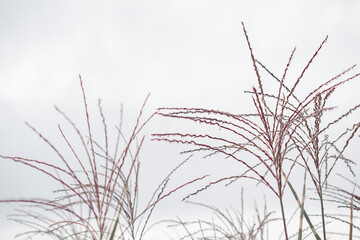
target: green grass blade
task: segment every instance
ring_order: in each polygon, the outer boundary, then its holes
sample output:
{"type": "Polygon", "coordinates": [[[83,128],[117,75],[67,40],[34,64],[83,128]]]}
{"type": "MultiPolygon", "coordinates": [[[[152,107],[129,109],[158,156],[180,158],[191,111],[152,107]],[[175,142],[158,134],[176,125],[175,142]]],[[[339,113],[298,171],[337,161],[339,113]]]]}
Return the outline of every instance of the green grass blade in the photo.
{"type": "Polygon", "coordinates": [[[303,189],[302,196],[301,209],[300,216],[299,225],[298,240],[302,240],[303,221],[304,211],[305,194],[306,192],[306,172],[305,170],[304,179],[303,189]]]}
{"type": "Polygon", "coordinates": [[[115,222],[114,226],[112,230],[111,235],[109,239],[110,240],[114,240],[115,235],[118,223],[119,223],[119,219],[122,211],[123,205],[123,204],[121,201],[119,212],[115,222]]]}
{"type": "MultiPolygon", "coordinates": [[[[303,210],[303,214],[308,224],[311,229],[313,234],[316,239],[317,240],[321,240],[321,239],[317,233],[315,228],[312,223],[305,209],[303,210]]],[[[288,179],[287,184],[290,187],[291,191],[299,206],[300,207],[301,207],[301,203],[297,194],[295,190],[289,180],[288,179]]],[[[286,175],[283,170],[282,172],[285,177],[286,177],[286,175]]]]}
{"type": "Polygon", "coordinates": [[[350,227],[349,236],[349,240],[352,240],[353,239],[352,234],[353,236],[353,201],[354,195],[353,193],[351,197],[350,212],[350,227]]]}
{"type": "Polygon", "coordinates": [[[109,240],[113,240],[115,235],[116,230],[119,220],[119,218],[117,218],[114,225],[111,235],[109,240]]]}

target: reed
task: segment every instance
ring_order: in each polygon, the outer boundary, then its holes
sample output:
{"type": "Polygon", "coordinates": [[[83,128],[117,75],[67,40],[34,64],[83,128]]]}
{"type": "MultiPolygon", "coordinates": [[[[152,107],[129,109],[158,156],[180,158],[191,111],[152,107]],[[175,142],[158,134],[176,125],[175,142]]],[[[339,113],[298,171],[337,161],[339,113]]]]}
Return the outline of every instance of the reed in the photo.
{"type": "MultiPolygon", "coordinates": [[[[158,108],[157,115],[161,117],[193,122],[199,125],[207,126],[205,133],[181,132],[177,131],[153,134],[153,141],[162,141],[193,146],[187,153],[208,152],[206,156],[221,154],[236,161],[247,169],[244,173],[237,176],[224,177],[207,185],[189,196],[193,196],[215,184],[224,181],[234,181],[235,179],[248,178],[264,185],[278,198],[282,220],[285,239],[289,239],[288,227],[284,202],[283,201],[284,191],[287,186],[291,186],[293,195],[299,203],[302,215],[300,221],[305,217],[316,239],[320,239],[309,217],[304,208],[304,199],[300,202],[294,189],[289,182],[292,172],[304,169],[310,177],[312,183],[316,190],[320,204],[322,239],[327,239],[326,220],[327,215],[324,203],[324,189],[328,182],[329,177],[340,161],[348,167],[350,174],[355,175],[351,167],[356,163],[345,157],[345,153],[349,145],[358,132],[360,125],[359,119],[355,119],[352,126],[346,126],[338,136],[330,135],[332,128],[344,127],[341,124],[343,120],[359,110],[359,104],[345,111],[332,120],[325,122],[324,113],[333,110],[335,107],[327,107],[328,100],[339,87],[353,80],[358,79],[359,73],[349,75],[356,65],[345,70],[311,90],[303,98],[297,97],[300,84],[327,41],[327,36],[312,55],[299,75],[292,83],[288,81],[287,74],[291,67],[296,48],[291,53],[286,66],[280,79],[256,58],[244,24],[242,24],[245,39],[247,43],[255,74],[256,84],[251,90],[244,92],[251,95],[254,112],[237,114],[217,110],[201,108],[158,108]],[[278,86],[274,92],[266,91],[262,72],[269,75],[278,86]],[[213,130],[215,128],[222,130],[217,132],[213,130]]],[[[298,239],[302,239],[300,231],[298,239]]]]}
{"type": "Polygon", "coordinates": [[[242,113],[231,113],[219,110],[201,108],[165,107],[159,108],[144,120],[143,111],[149,96],[145,99],[129,137],[124,136],[122,129],[122,110],[116,132],[115,149],[110,149],[109,129],[100,99],[98,105],[104,137],[98,141],[94,138],[93,127],[82,79],[79,77],[85,112],[85,135],[65,113],[56,107],[56,111],[63,117],[76,135],[77,139],[69,138],[61,124],[57,125],[60,134],[73,158],[69,159],[46,137],[30,124],[26,124],[59,158],[55,161],[45,161],[29,158],[0,155],[1,158],[19,163],[34,169],[59,183],[62,188],[55,191],[55,197],[50,199],[1,199],[0,203],[20,203],[25,205],[9,218],[32,229],[18,235],[30,238],[37,236],[55,239],[92,239],[96,240],[131,239],[143,239],[148,228],[151,215],[158,202],[190,184],[205,179],[207,175],[191,180],[173,189],[167,190],[168,182],[173,173],[192,157],[187,158],[164,178],[155,190],[150,200],[140,209],[142,199],[139,192],[140,153],[145,140],[141,130],[156,116],[167,120],[186,121],[197,125],[196,131],[176,129],[170,132],[152,134],[152,140],[187,145],[191,148],[182,152],[188,154],[203,154],[207,157],[223,157],[231,159],[246,169],[233,176],[225,176],[207,183],[201,188],[185,196],[186,200],[210,188],[214,185],[225,182],[226,186],[244,179],[249,179],[266,187],[277,199],[281,218],[274,218],[274,212],[267,210],[266,203],[262,214],[256,206],[254,222],[244,221],[243,194],[240,203],[240,210],[230,209],[222,210],[216,207],[200,203],[191,203],[210,210],[218,221],[203,219],[184,221],[180,218],[165,221],[169,226],[186,231],[179,239],[269,239],[266,231],[273,222],[280,221],[283,229],[283,240],[312,238],[325,240],[333,236],[345,236],[350,239],[356,239],[355,230],[360,230],[356,214],[360,207],[359,186],[352,179],[358,174],[353,170],[357,162],[346,156],[352,141],[358,140],[360,121],[352,116],[360,110],[360,104],[356,103],[349,109],[344,110],[330,120],[325,113],[335,110],[334,106],[329,106],[329,99],[343,86],[358,78],[360,73],[352,73],[356,66],[352,66],[310,90],[301,98],[298,93],[305,76],[328,41],[327,36],[309,58],[299,75],[292,81],[288,80],[296,50],[291,52],[280,78],[256,58],[246,27],[242,22],[242,28],[254,71],[255,86],[244,93],[250,96],[253,111],[242,113]],[[299,217],[296,232],[290,233],[289,227],[297,218],[288,217],[289,210],[284,199],[286,192],[293,196],[298,205],[299,217]],[[341,165],[345,167],[349,177],[340,176],[355,187],[352,191],[331,182],[331,177],[341,165]],[[331,220],[349,225],[349,232],[345,233],[329,231],[328,225],[331,220]],[[309,198],[319,203],[319,213],[310,213],[307,194],[307,188],[314,189],[315,197],[309,198]],[[292,182],[294,171],[304,173],[301,198],[292,182]],[[339,215],[331,214],[326,207],[329,202],[347,210],[345,214],[339,215]],[[277,86],[274,90],[266,88],[266,76],[277,86]],[[351,124],[344,124],[345,120],[351,120],[351,124]],[[80,148],[75,147],[75,141],[80,144],[80,148]]]}
{"type": "Polygon", "coordinates": [[[176,168],[163,180],[155,191],[151,199],[147,203],[139,197],[139,186],[140,164],[139,155],[145,140],[141,133],[146,124],[153,118],[154,114],[144,119],[143,111],[149,96],[145,99],[129,138],[123,135],[122,128],[122,109],[119,122],[116,128],[116,139],[113,151],[109,149],[110,143],[108,133],[108,128],[100,99],[98,106],[104,136],[102,142],[95,140],[82,79],[80,75],[80,83],[85,111],[86,131],[86,137],[70,118],[56,106],[56,111],[63,116],[77,136],[82,148],[75,148],[76,139],[69,139],[60,123],[58,129],[61,136],[65,142],[73,158],[65,158],[63,153],[32,125],[25,123],[29,128],[57,154],[59,160],[45,161],[27,158],[0,155],[1,158],[13,161],[30,167],[60,183],[61,189],[55,190],[55,198],[45,199],[34,198],[26,199],[1,199],[0,203],[21,203],[26,208],[20,208],[17,213],[8,217],[12,220],[30,227],[29,231],[16,235],[31,238],[35,236],[46,236],[46,239],[92,239],[96,240],[109,239],[142,239],[146,231],[151,214],[158,202],[184,187],[205,177],[201,177],[185,183],[176,188],[168,190],[167,185],[169,179],[176,168]],[[140,203],[146,207],[140,208],[140,203]]]}

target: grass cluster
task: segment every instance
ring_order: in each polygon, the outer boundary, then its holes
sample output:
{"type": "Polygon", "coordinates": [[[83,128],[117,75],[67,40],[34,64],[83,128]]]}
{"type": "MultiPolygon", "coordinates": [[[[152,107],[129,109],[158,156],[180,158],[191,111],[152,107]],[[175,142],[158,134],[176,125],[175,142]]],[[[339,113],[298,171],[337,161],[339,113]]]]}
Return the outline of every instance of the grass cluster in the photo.
{"type": "Polygon", "coordinates": [[[204,191],[221,182],[229,184],[246,178],[263,185],[278,199],[278,210],[282,218],[278,219],[266,207],[261,211],[256,207],[254,221],[249,223],[244,219],[243,198],[238,209],[222,209],[204,204],[192,203],[206,208],[213,212],[217,220],[199,219],[190,222],[179,219],[165,221],[169,226],[185,230],[182,239],[268,239],[268,225],[275,223],[282,225],[283,232],[282,239],[328,239],[344,235],[349,239],[360,238],[353,232],[360,229],[355,213],[360,210],[360,198],[356,193],[360,188],[354,180],[357,173],[354,171],[355,161],[347,157],[347,151],[352,142],[359,139],[360,120],[351,118],[360,108],[359,102],[329,120],[326,114],[335,108],[328,105],[329,100],[339,88],[357,78],[360,73],[351,74],[355,65],[334,76],[315,88],[308,91],[304,97],[299,97],[297,93],[301,82],[326,42],[327,36],[309,60],[295,81],[289,81],[287,78],[296,49],[292,51],[282,75],[278,77],[255,57],[247,32],[243,23],[243,29],[255,73],[257,86],[244,93],[251,96],[253,112],[235,114],[218,110],[199,108],[159,108],[149,117],[143,120],[143,111],[147,98],[142,107],[129,137],[124,136],[122,129],[122,116],[116,129],[117,137],[112,152],[109,148],[108,126],[99,99],[98,108],[104,135],[103,140],[99,141],[94,139],[83,83],[80,76],[80,82],[85,110],[86,130],[85,136],[66,114],[56,107],[57,111],[61,114],[79,138],[70,140],[65,133],[62,126],[58,124],[58,130],[73,157],[70,161],[48,139],[35,128],[26,122],[27,126],[58,155],[58,162],[50,162],[20,157],[0,155],[1,158],[20,163],[35,169],[61,184],[62,189],[56,190],[54,199],[1,199],[0,203],[22,203],[27,205],[9,218],[22,224],[29,226],[31,230],[17,235],[30,239],[34,236],[39,235],[48,239],[143,239],[148,227],[150,218],[157,203],[181,188],[200,180],[205,179],[206,175],[185,183],[173,189],[167,190],[167,184],[172,174],[179,166],[174,169],[158,186],[150,200],[145,203],[145,207],[140,209],[139,186],[140,163],[139,156],[144,140],[141,132],[144,126],[155,116],[182,121],[189,121],[204,127],[202,133],[181,131],[177,128],[173,132],[157,133],[152,134],[152,140],[183,144],[192,146],[186,153],[199,154],[220,158],[224,157],[232,159],[247,169],[234,176],[226,176],[208,184],[185,197],[187,199],[204,191]],[[319,215],[309,213],[305,204],[308,188],[314,189],[320,208],[319,215]],[[291,195],[298,204],[298,221],[290,220],[284,199],[286,193],[291,195]],[[342,176],[343,180],[354,186],[352,190],[345,189],[330,180],[338,168],[346,169],[347,177],[342,176]],[[332,202],[346,210],[343,215],[333,215],[326,210],[327,202],[332,202]],[[328,228],[331,221],[348,224],[348,231],[344,233],[328,228]],[[293,177],[294,172],[305,174],[300,192],[292,182],[298,180],[293,177]],[[273,81],[272,85],[276,85],[275,91],[267,91],[264,79],[273,81]],[[290,224],[298,224],[296,232],[290,232],[289,228],[290,224]],[[81,150],[74,147],[75,140],[82,145],[81,150]],[[346,125],[345,119],[352,122],[346,125]]]}
{"type": "Polygon", "coordinates": [[[68,139],[62,126],[58,125],[59,132],[73,157],[68,159],[42,134],[35,128],[28,123],[25,124],[44,142],[56,153],[58,159],[50,162],[34,159],[0,155],[1,158],[23,164],[39,171],[59,183],[62,188],[55,191],[55,197],[51,199],[32,198],[28,199],[1,199],[0,203],[18,203],[25,204],[25,208],[17,209],[18,213],[8,216],[12,220],[31,228],[27,232],[19,233],[17,237],[23,236],[30,240],[35,236],[57,239],[142,239],[146,232],[150,217],[158,202],[180,189],[205,177],[196,178],[173,189],[167,191],[167,184],[171,176],[178,166],[159,184],[149,201],[145,202],[139,196],[139,180],[140,164],[139,155],[145,139],[140,132],[154,114],[142,121],[143,109],[149,96],[146,99],[137,118],[130,137],[123,136],[122,127],[122,109],[119,122],[115,128],[117,135],[113,151],[110,151],[109,146],[108,128],[100,100],[98,104],[99,113],[101,117],[105,142],[101,143],[93,138],[93,132],[86,98],[82,80],[80,75],[80,82],[83,98],[85,113],[87,135],[86,137],[69,117],[57,107],[54,108],[61,114],[78,137],[78,139],[68,139]],[[79,142],[83,149],[73,147],[79,142]],[[139,205],[146,206],[140,209],[139,205]]]}
{"type": "MultiPolygon", "coordinates": [[[[159,108],[157,114],[163,117],[192,122],[212,128],[217,128],[223,130],[218,132],[212,131],[198,134],[193,132],[169,132],[157,134],[153,134],[153,140],[184,144],[194,146],[189,152],[208,152],[205,154],[221,154],[236,161],[247,169],[244,173],[237,176],[225,177],[213,182],[191,195],[197,194],[214,184],[224,181],[233,181],[243,178],[248,178],[266,186],[278,199],[283,224],[284,238],[289,240],[288,225],[284,203],[284,193],[286,188],[290,188],[301,210],[300,219],[300,229],[298,233],[298,239],[302,239],[303,219],[308,223],[309,228],[316,239],[327,239],[327,218],[333,217],[326,212],[324,201],[326,196],[331,201],[339,201],[343,204],[347,202],[347,207],[352,210],[347,220],[340,220],[348,223],[353,228],[353,218],[354,200],[357,196],[342,189],[341,186],[329,187],[328,181],[330,176],[340,163],[344,164],[351,176],[355,178],[355,173],[352,169],[355,162],[346,157],[345,153],[351,141],[355,139],[360,126],[359,119],[353,119],[353,123],[349,126],[343,126],[341,122],[360,109],[360,104],[356,104],[333,119],[326,121],[324,115],[334,107],[326,106],[330,97],[343,85],[358,77],[360,73],[350,74],[355,65],[338,74],[310,91],[302,98],[297,97],[297,92],[302,79],[326,42],[327,36],[312,56],[295,81],[287,83],[287,76],[296,48],[292,51],[282,75],[278,77],[255,57],[247,32],[243,23],[243,28],[257,81],[257,86],[246,92],[251,95],[254,112],[239,114],[234,114],[218,110],[198,108],[159,108]],[[294,171],[305,172],[310,179],[320,204],[320,210],[321,224],[313,224],[304,206],[305,197],[306,181],[301,199],[291,184],[291,176],[294,171]],[[277,86],[275,92],[267,92],[264,86],[264,74],[268,75],[277,86]],[[344,129],[338,134],[334,134],[332,130],[344,129]]],[[[237,237],[228,239],[242,239],[237,237]]]]}

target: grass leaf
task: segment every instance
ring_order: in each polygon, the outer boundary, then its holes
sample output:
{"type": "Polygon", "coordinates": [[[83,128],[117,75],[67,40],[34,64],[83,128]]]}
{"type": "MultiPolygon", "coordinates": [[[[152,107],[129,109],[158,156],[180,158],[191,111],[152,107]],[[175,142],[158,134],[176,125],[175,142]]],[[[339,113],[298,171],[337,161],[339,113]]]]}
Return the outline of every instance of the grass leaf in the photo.
{"type": "MultiPolygon", "coordinates": [[[[317,233],[315,228],[310,219],[305,209],[302,210],[302,211],[305,218],[308,223],[309,226],[312,231],[312,232],[314,236],[317,240],[321,240],[321,239],[317,233]]],[[[287,183],[291,190],[291,191],[299,206],[301,209],[301,205],[302,205],[296,192],[289,180],[288,179],[287,183]]],[[[286,177],[285,173],[283,172],[282,172],[285,177],[286,177]]]]}
{"type": "Polygon", "coordinates": [[[303,221],[304,211],[305,194],[306,190],[306,172],[305,170],[304,176],[304,180],[302,196],[301,209],[300,216],[299,225],[298,240],[301,240],[302,238],[303,221]]]}

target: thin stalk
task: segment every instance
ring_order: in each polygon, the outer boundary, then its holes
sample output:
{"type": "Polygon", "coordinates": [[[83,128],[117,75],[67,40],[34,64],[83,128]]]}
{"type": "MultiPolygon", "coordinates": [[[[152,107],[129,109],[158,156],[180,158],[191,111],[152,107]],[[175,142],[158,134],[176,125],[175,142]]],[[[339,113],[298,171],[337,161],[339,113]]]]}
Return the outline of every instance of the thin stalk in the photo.
{"type": "Polygon", "coordinates": [[[303,223],[304,209],[305,198],[306,186],[306,171],[305,169],[304,180],[302,196],[301,208],[299,225],[298,240],[302,240],[303,223]]]}
{"type": "Polygon", "coordinates": [[[121,214],[123,207],[123,202],[121,202],[120,206],[120,210],[118,211],[118,215],[115,222],[113,229],[111,233],[111,235],[109,239],[109,240],[113,240],[115,236],[116,228],[117,230],[117,225],[118,225],[121,214]]]}
{"type": "Polygon", "coordinates": [[[349,236],[349,240],[352,240],[353,239],[352,235],[353,237],[353,201],[354,195],[351,196],[350,212],[350,225],[349,236]]]}
{"type": "MultiPolygon", "coordinates": [[[[317,233],[315,228],[312,223],[305,209],[304,208],[303,213],[305,218],[308,223],[309,226],[312,231],[313,234],[316,239],[317,240],[321,240],[321,239],[317,233]]],[[[301,203],[297,194],[294,188],[290,182],[288,179],[287,184],[290,187],[291,191],[299,206],[300,207],[301,207],[301,203]]],[[[283,170],[282,172],[283,176],[286,176],[283,170]]]]}
{"type": "Polygon", "coordinates": [[[319,172],[319,183],[318,188],[319,196],[321,207],[321,212],[322,224],[323,236],[323,240],[326,240],[326,233],[325,220],[325,216],[324,205],[322,189],[321,179],[321,175],[319,172]]]}
{"type": "Polygon", "coordinates": [[[354,226],[353,222],[354,216],[353,212],[354,208],[354,195],[355,187],[357,186],[355,182],[354,185],[354,187],[351,195],[350,206],[350,213],[349,228],[350,226],[349,233],[349,240],[352,240],[353,238],[353,226],[354,226]]]}
{"type": "Polygon", "coordinates": [[[284,209],[283,201],[282,197],[283,199],[282,188],[280,182],[278,184],[279,193],[279,197],[281,210],[283,223],[284,229],[285,238],[286,240],[290,239],[288,237],[286,221],[284,209]]]}

